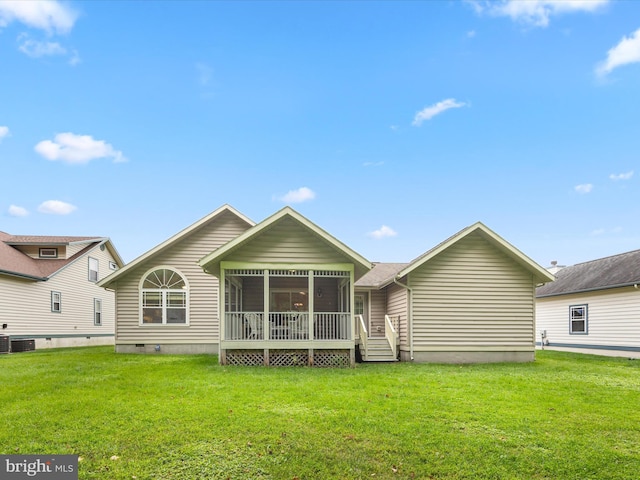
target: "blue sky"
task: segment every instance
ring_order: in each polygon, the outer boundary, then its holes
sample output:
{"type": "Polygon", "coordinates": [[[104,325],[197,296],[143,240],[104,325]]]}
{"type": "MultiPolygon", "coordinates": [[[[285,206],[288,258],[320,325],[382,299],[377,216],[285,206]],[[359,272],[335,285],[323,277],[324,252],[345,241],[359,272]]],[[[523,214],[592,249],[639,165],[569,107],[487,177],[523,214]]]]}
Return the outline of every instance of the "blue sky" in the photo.
{"type": "Polygon", "coordinates": [[[0,0],[0,230],[15,234],[110,236],[125,261],[131,260],[227,202],[257,222],[288,204],[371,261],[409,261],[469,224],[481,221],[544,267],[552,260],[568,265],[640,248],[640,1],[486,1],[170,2],[17,2],[0,0]]]}

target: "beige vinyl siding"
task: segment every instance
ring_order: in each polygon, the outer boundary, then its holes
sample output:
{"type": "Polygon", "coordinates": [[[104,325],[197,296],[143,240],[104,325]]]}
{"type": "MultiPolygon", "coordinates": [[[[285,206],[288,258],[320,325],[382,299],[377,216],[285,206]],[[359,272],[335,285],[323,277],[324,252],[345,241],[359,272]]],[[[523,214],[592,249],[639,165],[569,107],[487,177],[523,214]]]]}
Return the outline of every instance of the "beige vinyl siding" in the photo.
{"type": "MultiPolygon", "coordinates": [[[[408,294],[406,289],[394,283],[385,288],[387,299],[387,314],[394,319],[398,317],[399,332],[398,332],[401,345],[408,345],[408,294]]],[[[401,279],[401,283],[406,284],[406,278],[401,279]]]]}
{"type": "Polygon", "coordinates": [[[8,328],[2,334],[12,335],[46,337],[53,336],[69,336],[114,335],[115,297],[113,292],[107,291],[88,280],[88,256],[99,260],[99,279],[109,274],[108,261],[115,261],[106,248],[103,252],[96,246],[92,250],[61,270],[47,281],[31,282],[0,275],[0,323],[8,323],[8,328]],[[94,298],[102,299],[102,326],[94,326],[94,298]],[[61,313],[51,312],[51,291],[59,292],[61,296],[61,313]]]}
{"type": "Polygon", "coordinates": [[[283,219],[271,228],[254,238],[246,245],[225,257],[225,261],[265,263],[285,263],[328,264],[345,262],[345,256],[340,252],[332,248],[323,240],[311,233],[292,219],[283,219]]]}
{"type": "Polygon", "coordinates": [[[36,259],[40,259],[40,248],[55,248],[58,254],[57,259],[66,259],[71,257],[75,253],[87,247],[88,244],[83,244],[80,246],[76,246],[77,248],[70,254],[70,249],[74,246],[58,245],[49,246],[45,245],[22,245],[14,246],[16,249],[32,258],[36,259]]]}
{"type": "MultiPolygon", "coordinates": [[[[61,258],[69,258],[83,249],[87,247],[87,246],[87,243],[79,244],[70,245],[66,246],[66,255],[63,247],[61,252],[60,248],[59,250],[59,256],[63,255],[62,256],[61,258]]],[[[107,276],[107,274],[103,275],[101,275],[100,278],[107,276]]]]}
{"type": "Polygon", "coordinates": [[[370,336],[384,336],[385,322],[385,317],[387,307],[386,302],[386,292],[383,290],[373,290],[369,292],[370,298],[370,336]],[[377,330],[379,326],[380,331],[377,330]]]}
{"type": "Polygon", "coordinates": [[[534,314],[533,281],[531,274],[489,244],[479,234],[471,234],[460,241],[410,274],[409,285],[413,291],[413,328],[415,349],[426,351],[449,350],[473,351],[492,350],[534,350],[534,314]]]}
{"type": "Polygon", "coordinates": [[[620,288],[586,293],[539,298],[536,302],[536,319],[537,341],[540,341],[540,331],[545,330],[550,344],[603,346],[614,347],[640,347],[640,291],[632,287],[620,288]],[[569,306],[588,304],[588,334],[569,334],[569,306]]]}
{"type": "Polygon", "coordinates": [[[219,335],[218,300],[219,285],[218,279],[203,272],[196,262],[215,249],[231,240],[247,229],[248,225],[229,212],[224,212],[209,223],[179,240],[180,241],[151,257],[117,280],[117,320],[116,344],[145,344],[150,343],[173,344],[198,344],[217,343],[219,335]],[[179,271],[186,279],[189,285],[188,325],[140,325],[140,300],[139,287],[141,278],[152,269],[160,266],[169,266],[179,271]]]}

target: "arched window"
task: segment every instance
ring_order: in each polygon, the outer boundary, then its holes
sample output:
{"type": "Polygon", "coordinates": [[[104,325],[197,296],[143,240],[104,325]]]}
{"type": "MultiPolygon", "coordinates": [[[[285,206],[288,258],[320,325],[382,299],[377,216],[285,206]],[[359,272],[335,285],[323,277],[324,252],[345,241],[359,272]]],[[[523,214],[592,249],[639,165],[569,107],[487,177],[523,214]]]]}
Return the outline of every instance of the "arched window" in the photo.
{"type": "Polygon", "coordinates": [[[188,324],[187,310],[188,300],[188,284],[179,272],[169,267],[159,267],[145,274],[141,282],[141,324],[188,324]]]}

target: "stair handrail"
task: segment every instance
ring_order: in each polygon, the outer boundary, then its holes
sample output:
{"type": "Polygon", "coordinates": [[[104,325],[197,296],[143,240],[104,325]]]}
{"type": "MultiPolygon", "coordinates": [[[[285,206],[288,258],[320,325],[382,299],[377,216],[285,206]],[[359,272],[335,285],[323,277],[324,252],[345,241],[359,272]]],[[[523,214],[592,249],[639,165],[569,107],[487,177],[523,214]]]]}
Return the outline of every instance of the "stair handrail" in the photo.
{"type": "Polygon", "coordinates": [[[362,314],[355,315],[359,321],[360,331],[361,352],[363,360],[366,362],[368,353],[368,333],[364,318],[362,314]]]}
{"type": "Polygon", "coordinates": [[[397,352],[398,334],[389,316],[385,314],[385,336],[390,345],[394,358],[397,358],[397,352]]]}

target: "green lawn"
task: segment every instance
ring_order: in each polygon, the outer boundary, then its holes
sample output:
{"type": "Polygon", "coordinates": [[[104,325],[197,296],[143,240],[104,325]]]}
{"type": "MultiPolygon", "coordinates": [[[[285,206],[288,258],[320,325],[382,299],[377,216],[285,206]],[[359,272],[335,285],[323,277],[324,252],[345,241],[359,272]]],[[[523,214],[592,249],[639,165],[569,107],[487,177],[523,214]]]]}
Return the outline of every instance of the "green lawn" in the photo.
{"type": "Polygon", "coordinates": [[[0,356],[0,454],[79,454],[81,479],[242,479],[394,478],[443,479],[640,479],[640,361],[546,351],[538,352],[535,364],[454,365],[369,364],[347,369],[221,367],[212,356],[115,355],[109,347],[41,351],[0,356]]]}

